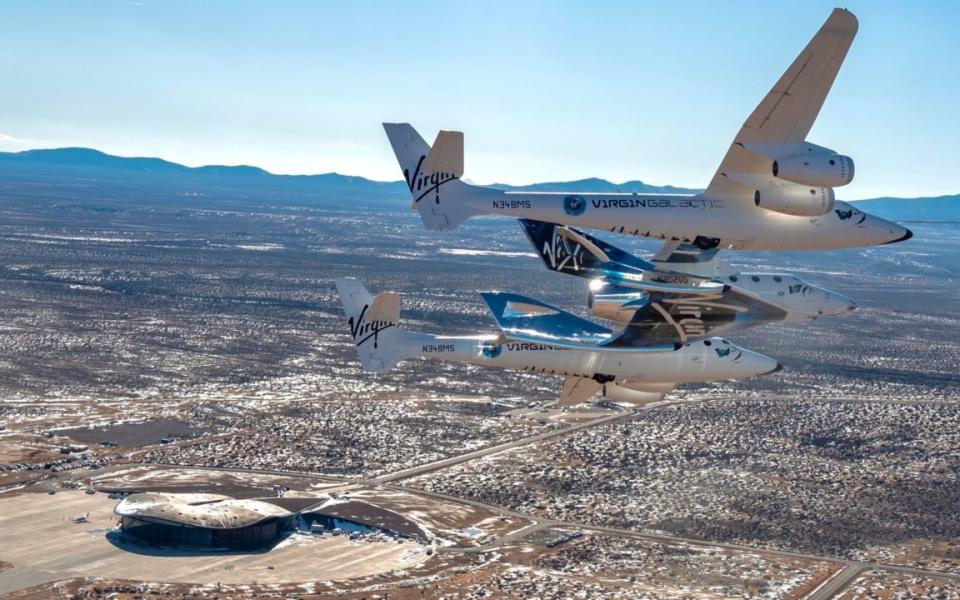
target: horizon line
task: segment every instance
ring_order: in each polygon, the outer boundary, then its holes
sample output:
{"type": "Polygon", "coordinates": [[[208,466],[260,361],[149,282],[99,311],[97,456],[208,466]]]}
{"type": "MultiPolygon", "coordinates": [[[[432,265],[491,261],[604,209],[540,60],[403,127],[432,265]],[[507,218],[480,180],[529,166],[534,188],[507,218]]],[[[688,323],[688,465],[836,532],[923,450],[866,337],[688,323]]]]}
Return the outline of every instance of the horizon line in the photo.
{"type": "MultiPolygon", "coordinates": [[[[363,176],[332,171],[308,173],[279,173],[256,165],[245,163],[232,164],[212,163],[193,165],[158,156],[114,154],[94,147],[68,145],[66,146],[29,148],[22,150],[0,150],[0,155],[18,155],[36,152],[71,150],[80,150],[120,159],[139,159],[156,160],[188,169],[199,169],[220,167],[256,169],[270,176],[287,177],[302,177],[333,176],[356,178],[379,184],[393,184],[404,183],[404,179],[382,180],[363,176]]],[[[579,179],[542,181],[527,183],[508,183],[500,181],[491,183],[480,183],[464,178],[467,183],[480,186],[500,186],[523,187],[547,184],[576,183],[590,180],[597,180],[616,186],[637,183],[654,187],[669,187],[694,191],[699,194],[706,189],[669,184],[654,184],[638,179],[632,179],[621,182],[616,182],[597,175],[579,179]]],[[[960,196],[960,192],[954,193],[947,192],[937,195],[908,197],[902,196],[883,196],[843,200],[851,202],[880,199],[900,199],[904,200],[923,199],[933,199],[947,197],[960,196]]]]}

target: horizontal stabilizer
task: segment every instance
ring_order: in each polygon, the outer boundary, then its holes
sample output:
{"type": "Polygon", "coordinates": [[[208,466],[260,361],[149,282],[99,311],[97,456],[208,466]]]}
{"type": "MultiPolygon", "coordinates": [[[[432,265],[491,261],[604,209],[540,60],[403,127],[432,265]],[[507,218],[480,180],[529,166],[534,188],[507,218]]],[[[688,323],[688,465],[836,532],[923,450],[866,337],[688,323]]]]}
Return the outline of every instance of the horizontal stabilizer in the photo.
{"type": "Polygon", "coordinates": [[[557,403],[557,407],[567,407],[580,404],[589,400],[601,390],[602,384],[593,379],[570,376],[565,379],[564,385],[557,403]]]}
{"type": "Polygon", "coordinates": [[[390,323],[398,323],[400,316],[400,296],[395,292],[381,292],[374,297],[366,316],[367,320],[372,321],[380,321],[390,323]]]}
{"type": "Polygon", "coordinates": [[[450,174],[455,177],[462,177],[464,170],[464,137],[463,132],[455,131],[440,131],[437,136],[426,158],[425,167],[428,172],[450,174]]]}

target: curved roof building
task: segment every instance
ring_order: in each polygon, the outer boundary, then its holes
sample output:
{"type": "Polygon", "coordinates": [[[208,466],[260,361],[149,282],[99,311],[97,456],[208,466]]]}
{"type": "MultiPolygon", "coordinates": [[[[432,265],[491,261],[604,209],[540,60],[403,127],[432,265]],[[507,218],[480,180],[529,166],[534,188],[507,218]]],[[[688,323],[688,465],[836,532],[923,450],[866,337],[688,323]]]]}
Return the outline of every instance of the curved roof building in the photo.
{"type": "Polygon", "coordinates": [[[121,528],[124,533],[156,545],[183,545],[216,549],[250,549],[271,547],[298,526],[298,517],[302,517],[304,525],[319,524],[328,529],[353,533],[378,532],[428,543],[429,533],[416,522],[395,512],[360,499],[321,497],[296,497],[249,499],[239,499],[219,494],[197,493],[140,492],[131,494],[118,503],[114,511],[121,519],[121,528]]]}
{"type": "Polygon", "coordinates": [[[273,546],[287,532],[295,528],[296,513],[266,501],[234,498],[216,494],[175,494],[158,492],[134,493],[122,500],[113,511],[121,518],[121,528],[123,532],[152,543],[167,545],[188,545],[215,548],[255,548],[273,546]]]}

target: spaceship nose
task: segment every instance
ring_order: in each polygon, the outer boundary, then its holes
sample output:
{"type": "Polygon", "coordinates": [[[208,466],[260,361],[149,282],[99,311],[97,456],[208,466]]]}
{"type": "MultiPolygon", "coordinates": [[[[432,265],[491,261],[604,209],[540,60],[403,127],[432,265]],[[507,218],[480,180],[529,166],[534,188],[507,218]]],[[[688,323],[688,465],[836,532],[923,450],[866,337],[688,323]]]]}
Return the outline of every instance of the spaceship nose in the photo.
{"type": "Polygon", "coordinates": [[[829,296],[826,303],[827,310],[823,311],[824,314],[831,315],[838,315],[850,312],[856,310],[857,306],[856,302],[849,298],[840,294],[833,292],[828,292],[829,296]]]}
{"type": "Polygon", "coordinates": [[[763,354],[751,351],[744,351],[743,354],[749,356],[753,374],[762,375],[778,371],[783,368],[782,367],[779,362],[774,359],[763,354]]]}

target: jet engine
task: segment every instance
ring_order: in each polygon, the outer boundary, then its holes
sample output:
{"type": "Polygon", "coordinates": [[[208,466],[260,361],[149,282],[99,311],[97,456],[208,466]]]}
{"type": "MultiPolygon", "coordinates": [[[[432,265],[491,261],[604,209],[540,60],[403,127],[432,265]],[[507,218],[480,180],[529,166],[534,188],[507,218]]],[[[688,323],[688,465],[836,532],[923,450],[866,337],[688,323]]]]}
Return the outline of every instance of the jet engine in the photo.
{"type": "Polygon", "coordinates": [[[629,323],[635,312],[646,303],[648,296],[644,291],[617,286],[601,279],[596,279],[589,284],[587,303],[594,315],[609,320],[622,323],[629,323]]]}
{"type": "Polygon", "coordinates": [[[832,210],[835,202],[835,195],[833,189],[829,187],[811,187],[799,185],[770,186],[756,191],[754,196],[755,204],[760,207],[785,214],[797,216],[817,216],[825,214],[832,210]]]}
{"type": "Polygon", "coordinates": [[[775,177],[806,186],[823,187],[839,187],[850,183],[854,175],[854,162],[850,157],[836,154],[797,154],[773,160],[772,165],[772,173],[775,177]]]}

